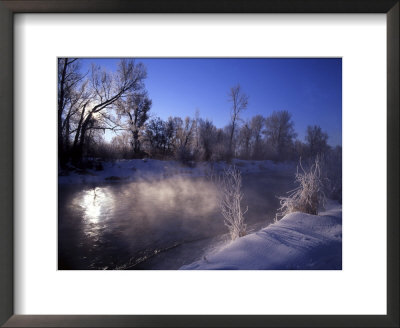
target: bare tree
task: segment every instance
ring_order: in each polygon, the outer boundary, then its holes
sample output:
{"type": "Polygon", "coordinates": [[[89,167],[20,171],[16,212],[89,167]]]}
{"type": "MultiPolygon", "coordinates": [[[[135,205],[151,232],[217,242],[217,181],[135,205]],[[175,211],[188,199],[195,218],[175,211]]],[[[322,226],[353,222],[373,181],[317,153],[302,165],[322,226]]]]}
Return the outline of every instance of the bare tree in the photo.
{"type": "Polygon", "coordinates": [[[183,120],[179,117],[169,117],[167,121],[165,123],[165,141],[164,154],[171,155],[172,155],[176,152],[177,146],[177,130],[182,127],[183,123],[183,120]]]}
{"type": "Polygon", "coordinates": [[[92,65],[92,69],[89,84],[91,96],[80,108],[78,121],[76,127],[73,148],[73,153],[75,161],[81,161],[83,154],[83,150],[87,133],[91,129],[99,129],[103,130],[108,129],[114,130],[117,125],[111,116],[103,113],[107,109],[113,109],[117,101],[123,97],[126,97],[128,92],[132,92],[142,89],[142,82],[146,75],[145,67],[140,63],[136,65],[133,60],[122,59],[119,64],[117,72],[114,74],[101,70],[97,65],[92,65]],[[99,125],[98,122],[111,122],[113,126],[99,125]]]}
{"type": "Polygon", "coordinates": [[[257,115],[252,118],[252,119],[250,123],[251,133],[252,133],[253,145],[252,158],[255,159],[260,159],[262,154],[262,132],[264,125],[265,120],[261,115],[257,115]]]}
{"type": "Polygon", "coordinates": [[[140,155],[141,151],[140,138],[138,137],[142,134],[144,127],[145,123],[149,117],[148,113],[151,108],[152,102],[145,91],[140,90],[127,93],[127,97],[123,97],[117,102],[117,106],[119,115],[127,117],[126,123],[127,129],[131,134],[131,145],[133,152],[134,156],[140,155]]]}
{"type": "Polygon", "coordinates": [[[60,164],[63,168],[66,163],[69,149],[70,125],[71,118],[75,113],[80,104],[80,101],[86,97],[85,90],[86,85],[85,83],[78,87],[84,76],[80,72],[79,60],[76,58],[59,58],[58,61],[58,153],[60,164]]]}
{"type": "Polygon", "coordinates": [[[234,155],[233,148],[233,139],[236,128],[240,119],[240,113],[246,109],[248,104],[248,96],[241,90],[241,86],[238,84],[231,88],[229,94],[229,101],[232,102],[231,115],[231,124],[229,144],[229,151],[231,155],[234,155]]]}
{"type": "Polygon", "coordinates": [[[201,159],[205,161],[210,161],[212,157],[216,138],[216,128],[210,120],[197,119],[197,141],[198,145],[196,145],[197,149],[199,150],[201,159]]]}
{"type": "Polygon", "coordinates": [[[246,121],[240,129],[239,133],[239,137],[240,153],[243,158],[248,159],[250,156],[251,152],[252,132],[250,125],[250,122],[246,121]]]}
{"type": "Polygon", "coordinates": [[[111,141],[111,146],[114,153],[114,158],[122,158],[126,159],[129,156],[131,148],[131,136],[129,132],[128,131],[124,131],[124,132],[114,136],[111,141]]]}
{"type": "Polygon", "coordinates": [[[241,190],[242,182],[240,170],[236,166],[231,166],[225,170],[219,182],[219,184],[221,191],[221,197],[220,206],[222,214],[224,217],[224,224],[228,227],[230,234],[232,240],[246,235],[246,224],[244,224],[244,215],[248,209],[242,212],[241,201],[243,197],[243,194],[241,190]]]}
{"type": "Polygon", "coordinates": [[[222,129],[218,127],[215,132],[213,144],[212,151],[211,161],[223,161],[221,160],[227,161],[231,158],[230,157],[228,146],[229,142],[229,137],[226,133],[226,128],[222,129]]]}
{"type": "Polygon", "coordinates": [[[307,144],[309,156],[314,157],[318,155],[322,155],[327,151],[329,147],[327,143],[328,138],[328,134],[322,131],[321,127],[315,125],[313,126],[308,126],[307,129],[307,133],[305,137],[307,144]]]}
{"type": "Polygon", "coordinates": [[[306,144],[301,141],[297,139],[294,142],[294,155],[293,153],[294,158],[302,158],[306,156],[306,148],[307,148],[306,144]]]}
{"type": "Polygon", "coordinates": [[[191,151],[191,148],[195,131],[195,120],[191,119],[190,117],[186,117],[182,125],[175,127],[177,128],[176,133],[176,150],[175,155],[178,160],[184,163],[188,163],[193,159],[193,155],[191,151]]]}
{"type": "Polygon", "coordinates": [[[189,146],[193,136],[194,132],[194,126],[195,128],[194,121],[190,117],[186,117],[183,122],[181,119],[181,124],[177,125],[176,128],[176,144],[177,148],[182,147],[187,147],[189,146]]]}
{"type": "Polygon", "coordinates": [[[288,111],[284,110],[285,111],[274,111],[270,116],[266,118],[265,122],[266,128],[264,132],[267,138],[267,142],[269,142],[273,149],[275,153],[276,159],[282,160],[286,158],[290,149],[292,148],[293,140],[297,135],[294,130],[294,124],[291,119],[291,115],[288,111]]]}
{"type": "Polygon", "coordinates": [[[145,130],[145,138],[147,148],[147,152],[153,157],[157,156],[164,155],[167,148],[168,142],[168,136],[166,130],[166,124],[160,117],[156,117],[151,119],[146,123],[145,130]]]}

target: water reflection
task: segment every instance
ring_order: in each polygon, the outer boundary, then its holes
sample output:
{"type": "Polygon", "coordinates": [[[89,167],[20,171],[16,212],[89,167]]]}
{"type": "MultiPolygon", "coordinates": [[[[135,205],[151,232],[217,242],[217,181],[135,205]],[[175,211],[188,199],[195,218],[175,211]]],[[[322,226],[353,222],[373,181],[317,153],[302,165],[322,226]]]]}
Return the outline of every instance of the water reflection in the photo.
{"type": "MultiPolygon", "coordinates": [[[[189,249],[194,241],[210,238],[227,232],[219,210],[216,187],[209,181],[202,178],[185,178],[181,177],[156,180],[102,185],[97,187],[79,186],[59,187],[59,269],[113,269],[122,267],[127,263],[156,254],[157,260],[173,251],[163,251],[175,249],[180,252],[180,248],[189,249]]],[[[262,221],[266,219],[269,210],[279,205],[274,193],[268,193],[264,191],[270,189],[271,179],[264,181],[259,177],[244,180],[245,203],[250,209],[246,217],[247,223],[262,221]],[[277,203],[271,207],[271,202],[277,203]]],[[[172,255],[162,268],[178,268],[185,263],[181,261],[193,261],[196,253],[203,251],[193,246],[190,250],[190,254],[182,254],[176,259],[172,255]]]]}
{"type": "Polygon", "coordinates": [[[145,257],[184,242],[196,240],[225,231],[223,223],[219,216],[217,197],[215,188],[212,183],[203,179],[168,178],[159,180],[133,182],[117,184],[110,184],[89,188],[79,189],[80,185],[60,190],[59,233],[59,251],[61,262],[60,268],[116,268],[134,259],[145,257]]]}
{"type": "Polygon", "coordinates": [[[76,194],[72,202],[73,206],[81,209],[83,218],[87,223],[91,223],[95,224],[107,219],[110,209],[112,209],[114,205],[114,199],[113,194],[108,191],[106,187],[97,187],[82,191],[76,194]]]}
{"type": "Polygon", "coordinates": [[[84,211],[84,218],[89,221],[93,223],[97,223],[101,212],[101,208],[104,203],[106,197],[104,191],[100,188],[97,187],[90,190],[84,192],[81,203],[81,205],[84,211]]]}
{"type": "MultiPolygon", "coordinates": [[[[100,246],[104,235],[108,228],[108,222],[111,217],[114,206],[114,198],[113,193],[109,191],[107,187],[96,187],[90,189],[84,190],[77,193],[72,201],[72,206],[81,218],[78,227],[84,235],[86,240],[92,248],[96,248],[100,246]]],[[[82,241],[80,241],[80,245],[82,245],[82,241]]]]}

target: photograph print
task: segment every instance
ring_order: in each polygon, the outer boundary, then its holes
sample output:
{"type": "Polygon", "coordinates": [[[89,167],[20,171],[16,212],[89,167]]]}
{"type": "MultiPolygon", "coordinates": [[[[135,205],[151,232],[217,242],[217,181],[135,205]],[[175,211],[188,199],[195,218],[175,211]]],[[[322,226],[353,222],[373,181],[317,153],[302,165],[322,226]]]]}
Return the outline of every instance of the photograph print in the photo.
{"type": "Polygon", "coordinates": [[[58,114],[57,118],[58,130],[58,270],[342,270],[342,58],[58,58],[58,114]]]}

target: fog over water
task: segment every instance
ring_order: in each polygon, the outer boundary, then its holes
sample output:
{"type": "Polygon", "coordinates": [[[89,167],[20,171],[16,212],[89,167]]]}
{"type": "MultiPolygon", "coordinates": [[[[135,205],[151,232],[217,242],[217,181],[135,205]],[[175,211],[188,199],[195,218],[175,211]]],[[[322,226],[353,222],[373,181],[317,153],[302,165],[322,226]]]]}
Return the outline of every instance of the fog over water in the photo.
{"type": "MultiPolygon", "coordinates": [[[[219,208],[218,191],[214,183],[205,178],[181,177],[172,177],[167,179],[96,185],[59,185],[59,220],[58,225],[59,269],[176,269],[201,257],[206,250],[226,241],[228,237],[219,208]]],[[[280,195],[292,187],[292,178],[288,176],[280,176],[263,173],[243,175],[243,207],[250,207],[245,217],[249,230],[257,229],[270,223],[279,204],[276,196],[280,195]]]]}

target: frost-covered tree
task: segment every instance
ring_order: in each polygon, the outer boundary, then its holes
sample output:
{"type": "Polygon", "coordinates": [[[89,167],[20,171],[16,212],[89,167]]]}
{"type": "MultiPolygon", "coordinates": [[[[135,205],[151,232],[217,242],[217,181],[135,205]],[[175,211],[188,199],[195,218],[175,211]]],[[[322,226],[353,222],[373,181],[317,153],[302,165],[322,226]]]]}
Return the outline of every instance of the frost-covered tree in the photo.
{"type": "Polygon", "coordinates": [[[181,124],[176,127],[176,132],[175,143],[176,141],[175,150],[175,157],[183,163],[187,163],[193,160],[192,144],[193,144],[195,129],[195,120],[191,119],[190,117],[186,117],[184,121],[181,120],[181,124]]]}
{"type": "Polygon", "coordinates": [[[136,64],[134,60],[129,60],[123,59],[119,62],[117,71],[113,73],[108,72],[97,65],[93,65],[89,76],[87,89],[90,94],[87,101],[83,102],[79,109],[75,126],[75,132],[73,144],[73,156],[76,163],[82,159],[84,147],[87,143],[88,131],[96,129],[105,131],[107,129],[114,130],[117,125],[116,120],[111,113],[116,107],[118,101],[129,93],[143,88],[143,81],[146,77],[146,70],[143,64],[136,64]]]}
{"type": "Polygon", "coordinates": [[[141,148],[140,137],[143,133],[145,123],[149,117],[149,112],[151,108],[152,102],[149,98],[146,91],[142,90],[138,91],[129,92],[126,97],[120,99],[117,104],[118,113],[124,121],[127,131],[129,131],[131,135],[131,146],[134,156],[137,156],[141,154],[141,148]]]}
{"type": "Polygon", "coordinates": [[[190,146],[194,133],[194,121],[190,117],[186,117],[184,120],[180,119],[180,124],[176,126],[176,148],[186,148],[190,146]]]}
{"type": "Polygon", "coordinates": [[[224,129],[218,128],[220,129],[216,129],[213,147],[213,153],[212,151],[211,161],[228,161],[231,157],[231,155],[229,149],[229,133],[230,131],[229,126],[224,129]],[[227,130],[229,130],[228,132],[227,134],[227,130]]]}
{"type": "Polygon", "coordinates": [[[216,134],[216,128],[213,123],[209,120],[197,119],[197,129],[198,136],[197,136],[199,152],[200,152],[199,156],[202,160],[206,161],[210,161],[215,150],[216,134]]]}
{"type": "Polygon", "coordinates": [[[169,117],[165,123],[165,135],[166,143],[164,153],[170,156],[171,154],[171,156],[176,153],[177,145],[177,132],[179,128],[183,125],[183,120],[179,117],[169,117]]]}
{"type": "Polygon", "coordinates": [[[125,131],[113,137],[111,141],[111,147],[113,151],[114,155],[114,158],[128,158],[130,153],[131,153],[131,134],[127,131],[125,131]]]}
{"type": "Polygon", "coordinates": [[[228,227],[230,234],[232,240],[246,235],[246,225],[244,222],[244,215],[248,210],[243,211],[241,205],[243,194],[241,188],[242,186],[242,182],[240,170],[235,166],[229,166],[224,172],[219,182],[221,194],[220,206],[222,214],[224,218],[224,224],[228,227]]]}
{"type": "Polygon", "coordinates": [[[150,121],[146,124],[145,131],[145,140],[147,144],[147,152],[152,156],[156,157],[160,155],[164,155],[166,150],[167,142],[166,126],[164,121],[161,118],[157,117],[149,120],[150,121]]]}

